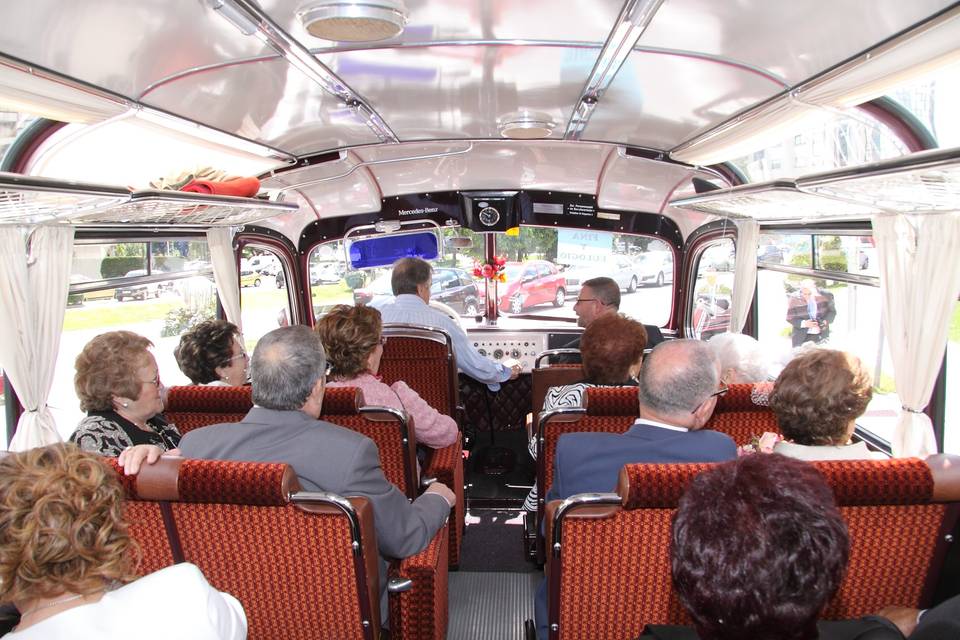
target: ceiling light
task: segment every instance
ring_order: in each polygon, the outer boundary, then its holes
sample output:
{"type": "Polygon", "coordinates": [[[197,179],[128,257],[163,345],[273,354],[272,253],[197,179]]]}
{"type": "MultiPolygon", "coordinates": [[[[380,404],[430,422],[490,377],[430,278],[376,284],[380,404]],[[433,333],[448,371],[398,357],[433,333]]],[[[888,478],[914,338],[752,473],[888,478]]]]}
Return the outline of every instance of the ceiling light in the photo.
{"type": "Polygon", "coordinates": [[[340,42],[363,42],[383,40],[399,35],[403,30],[407,20],[407,12],[402,0],[323,0],[308,5],[299,11],[298,15],[304,27],[311,35],[322,39],[340,42]]]}
{"type": "Polygon", "coordinates": [[[552,118],[546,114],[534,112],[522,112],[506,116],[499,121],[499,132],[502,137],[512,139],[540,139],[550,137],[556,124],[552,118]]]}

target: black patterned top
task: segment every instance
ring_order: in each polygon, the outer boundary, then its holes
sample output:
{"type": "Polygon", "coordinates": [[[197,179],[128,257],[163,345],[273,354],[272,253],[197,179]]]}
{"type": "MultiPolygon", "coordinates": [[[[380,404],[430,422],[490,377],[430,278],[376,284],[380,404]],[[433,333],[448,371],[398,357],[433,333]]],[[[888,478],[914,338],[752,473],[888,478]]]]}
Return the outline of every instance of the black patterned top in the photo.
{"type": "Polygon", "coordinates": [[[179,444],[181,436],[175,425],[167,423],[160,413],[146,422],[152,430],[147,432],[113,411],[101,412],[91,412],[81,420],[76,430],[70,437],[70,441],[77,444],[82,450],[106,456],[116,457],[127,447],[142,444],[155,445],[166,451],[176,448],[179,444]]]}

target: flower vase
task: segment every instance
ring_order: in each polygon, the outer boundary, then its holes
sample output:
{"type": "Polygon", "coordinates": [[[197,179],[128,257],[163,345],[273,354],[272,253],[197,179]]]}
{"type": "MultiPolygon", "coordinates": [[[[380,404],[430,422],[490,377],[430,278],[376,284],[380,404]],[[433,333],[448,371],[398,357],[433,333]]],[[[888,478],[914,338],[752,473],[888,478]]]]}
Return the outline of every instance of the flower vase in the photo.
{"type": "Polygon", "coordinates": [[[485,278],[485,293],[486,315],[487,324],[495,325],[499,314],[498,303],[498,282],[496,278],[485,278]]]}

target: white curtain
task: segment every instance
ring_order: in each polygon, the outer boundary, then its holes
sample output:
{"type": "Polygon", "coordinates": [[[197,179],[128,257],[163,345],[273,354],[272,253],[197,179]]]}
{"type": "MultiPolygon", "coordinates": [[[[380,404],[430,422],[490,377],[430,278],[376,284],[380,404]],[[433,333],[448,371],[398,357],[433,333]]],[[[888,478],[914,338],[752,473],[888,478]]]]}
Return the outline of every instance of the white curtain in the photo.
{"type": "Polygon", "coordinates": [[[242,332],[239,282],[233,245],[234,229],[230,227],[218,227],[207,230],[207,239],[210,250],[215,280],[220,300],[225,312],[227,320],[238,326],[242,332]]]}
{"type": "Polygon", "coordinates": [[[753,299],[756,284],[757,264],[757,252],[759,232],[759,226],[756,220],[750,219],[738,219],[734,221],[738,229],[735,260],[735,270],[731,306],[731,316],[728,331],[735,333],[741,332],[746,321],[748,312],[753,299]]]}
{"type": "Polygon", "coordinates": [[[20,451],[61,441],[54,418],[47,405],[59,348],[68,293],[73,249],[74,228],[65,226],[38,227],[31,230],[25,227],[1,226],[0,231],[0,271],[4,276],[0,281],[0,326],[4,327],[4,337],[0,342],[0,364],[25,408],[10,446],[10,451],[20,451]]]}
{"type": "Polygon", "coordinates": [[[920,216],[902,215],[878,215],[872,219],[878,257],[882,302],[882,318],[892,359],[897,391],[903,407],[894,435],[892,446],[894,456],[923,456],[937,451],[931,420],[922,411],[929,401],[945,350],[950,316],[960,288],[960,268],[955,260],[960,241],[960,212],[920,216]]]}

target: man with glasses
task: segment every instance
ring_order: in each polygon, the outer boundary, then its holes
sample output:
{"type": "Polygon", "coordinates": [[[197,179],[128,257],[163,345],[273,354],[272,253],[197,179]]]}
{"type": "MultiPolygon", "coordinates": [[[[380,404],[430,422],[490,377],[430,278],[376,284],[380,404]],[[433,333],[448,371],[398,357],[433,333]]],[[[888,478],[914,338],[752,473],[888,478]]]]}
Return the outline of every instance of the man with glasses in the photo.
{"type": "MultiPolygon", "coordinates": [[[[579,493],[615,491],[620,469],[627,463],[721,462],[737,458],[736,444],[728,435],[703,429],[713,412],[718,398],[728,389],[720,383],[720,363],[710,347],[701,341],[687,339],[662,342],[645,358],[639,374],[639,419],[624,433],[569,433],[559,437],[554,459],[553,483],[546,495],[546,501],[564,499],[579,493]]],[[[539,638],[546,638],[546,586],[542,584],[537,594],[535,611],[539,638]]]]}
{"type": "MultiPolygon", "coordinates": [[[[574,305],[573,309],[577,316],[577,323],[579,327],[586,328],[595,320],[603,315],[618,313],[621,300],[620,288],[616,281],[608,277],[596,277],[583,281],[578,298],[574,305]]],[[[658,327],[644,324],[648,337],[648,348],[652,348],[664,340],[658,327]]],[[[576,350],[580,348],[581,336],[579,335],[563,347],[576,350]]],[[[576,358],[561,357],[554,362],[568,363],[580,361],[576,358]]]]}

